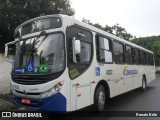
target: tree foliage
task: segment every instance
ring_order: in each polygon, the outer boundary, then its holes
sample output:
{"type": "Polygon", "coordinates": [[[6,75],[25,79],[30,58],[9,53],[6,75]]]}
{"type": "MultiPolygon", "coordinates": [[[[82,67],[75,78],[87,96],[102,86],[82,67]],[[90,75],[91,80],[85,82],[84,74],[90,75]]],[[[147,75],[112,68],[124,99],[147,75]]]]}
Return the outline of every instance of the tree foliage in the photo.
{"type": "Polygon", "coordinates": [[[113,28],[107,25],[103,28],[103,30],[112,34],[113,34],[113,28]]]}
{"type": "Polygon", "coordinates": [[[151,37],[146,37],[136,38],[131,41],[132,42],[149,50],[153,51],[154,53],[155,58],[155,62],[156,66],[160,66],[160,36],[149,36],[151,37]]]}
{"type": "Polygon", "coordinates": [[[117,36],[118,36],[124,39],[129,41],[133,36],[125,30],[126,29],[120,26],[118,25],[120,24],[115,24],[117,25],[112,26],[113,33],[117,36]]]}
{"type": "Polygon", "coordinates": [[[25,21],[42,15],[57,14],[66,14],[71,16],[75,13],[73,8],[71,8],[70,1],[68,0],[0,0],[0,39],[1,44],[0,47],[1,50],[4,49],[3,47],[6,42],[13,41],[14,39],[13,35],[14,33],[15,28],[25,21]]]}
{"type": "Polygon", "coordinates": [[[153,44],[153,51],[155,54],[155,61],[157,66],[160,66],[160,41],[155,41],[153,44]]]}
{"type": "Polygon", "coordinates": [[[103,30],[110,33],[115,35],[128,41],[132,38],[134,37],[124,29],[126,28],[124,28],[120,26],[118,25],[120,24],[112,25],[114,26],[109,26],[107,25],[104,27],[97,23],[95,24],[91,23],[90,20],[88,20],[84,18],[83,19],[82,21],[93,26],[103,30]]]}

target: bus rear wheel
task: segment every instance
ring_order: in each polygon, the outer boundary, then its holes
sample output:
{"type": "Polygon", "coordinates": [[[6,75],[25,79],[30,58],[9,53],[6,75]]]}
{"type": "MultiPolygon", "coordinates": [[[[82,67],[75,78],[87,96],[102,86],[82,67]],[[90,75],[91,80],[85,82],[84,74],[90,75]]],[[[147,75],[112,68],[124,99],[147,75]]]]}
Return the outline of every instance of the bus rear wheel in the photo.
{"type": "Polygon", "coordinates": [[[144,76],[142,79],[142,85],[141,90],[144,91],[146,90],[146,78],[144,76]]]}
{"type": "Polygon", "coordinates": [[[96,90],[95,93],[94,100],[94,104],[95,110],[99,112],[99,111],[103,111],[105,106],[105,100],[106,96],[105,95],[105,90],[103,86],[101,85],[99,85],[96,90]]]}

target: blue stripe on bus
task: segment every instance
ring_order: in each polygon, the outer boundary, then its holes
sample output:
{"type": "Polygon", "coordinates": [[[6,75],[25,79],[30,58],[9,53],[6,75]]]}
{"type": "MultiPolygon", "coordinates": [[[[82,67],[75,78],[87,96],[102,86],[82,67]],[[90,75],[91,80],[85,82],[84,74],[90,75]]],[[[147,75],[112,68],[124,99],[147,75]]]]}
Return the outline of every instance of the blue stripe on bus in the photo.
{"type": "Polygon", "coordinates": [[[66,99],[60,92],[50,97],[41,99],[34,99],[30,98],[31,102],[30,104],[22,104],[21,99],[22,101],[22,97],[15,96],[15,95],[11,93],[12,102],[18,106],[23,106],[27,108],[32,109],[44,111],[62,112],[66,112],[66,99]]]}

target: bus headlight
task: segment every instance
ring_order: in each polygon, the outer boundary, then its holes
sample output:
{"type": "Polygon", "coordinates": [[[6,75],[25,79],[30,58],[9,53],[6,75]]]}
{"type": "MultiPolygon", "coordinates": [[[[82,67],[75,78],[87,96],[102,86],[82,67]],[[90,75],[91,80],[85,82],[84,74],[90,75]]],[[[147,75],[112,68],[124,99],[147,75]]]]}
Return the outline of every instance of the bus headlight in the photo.
{"type": "Polygon", "coordinates": [[[54,87],[47,91],[43,93],[41,93],[41,97],[44,98],[49,97],[55,94],[60,91],[63,85],[63,82],[61,81],[62,82],[58,82],[54,87]]]}
{"type": "Polygon", "coordinates": [[[13,88],[12,88],[10,88],[10,93],[11,91],[14,95],[15,91],[13,88]]]}

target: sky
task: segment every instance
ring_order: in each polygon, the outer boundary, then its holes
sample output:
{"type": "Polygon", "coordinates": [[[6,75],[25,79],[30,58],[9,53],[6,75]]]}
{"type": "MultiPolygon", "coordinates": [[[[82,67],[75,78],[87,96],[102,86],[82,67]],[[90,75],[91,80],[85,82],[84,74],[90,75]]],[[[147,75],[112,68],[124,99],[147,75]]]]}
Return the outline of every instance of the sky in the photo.
{"type": "Polygon", "coordinates": [[[74,18],[80,20],[80,21],[84,18],[91,21],[93,23],[98,23],[103,26],[107,25],[112,26],[118,23],[120,26],[125,28],[127,32],[137,37],[143,37],[156,35],[160,35],[160,0],[70,0],[72,8],[74,8],[75,12],[74,18]]]}

